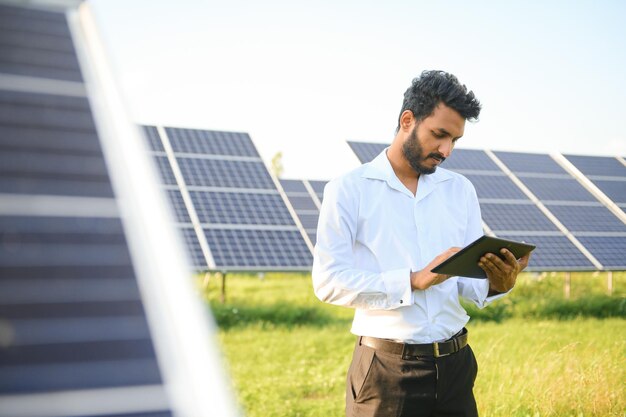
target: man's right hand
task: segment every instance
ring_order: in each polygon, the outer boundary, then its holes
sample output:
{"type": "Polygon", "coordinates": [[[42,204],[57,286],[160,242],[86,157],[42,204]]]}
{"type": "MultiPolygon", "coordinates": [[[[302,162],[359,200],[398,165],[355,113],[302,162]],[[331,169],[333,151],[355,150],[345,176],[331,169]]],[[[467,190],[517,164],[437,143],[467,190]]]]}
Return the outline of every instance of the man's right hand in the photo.
{"type": "Polygon", "coordinates": [[[410,277],[411,285],[412,289],[423,290],[440,283],[451,277],[451,275],[438,274],[431,272],[433,268],[441,263],[462,249],[459,247],[451,247],[436,257],[423,269],[419,271],[411,272],[410,277]]]}

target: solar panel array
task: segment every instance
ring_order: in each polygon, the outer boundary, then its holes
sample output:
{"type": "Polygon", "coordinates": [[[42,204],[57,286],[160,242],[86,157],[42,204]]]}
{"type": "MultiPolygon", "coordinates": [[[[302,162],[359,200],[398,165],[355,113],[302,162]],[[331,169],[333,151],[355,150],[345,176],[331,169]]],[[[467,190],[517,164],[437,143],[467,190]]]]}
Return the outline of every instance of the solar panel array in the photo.
{"type": "Polygon", "coordinates": [[[157,358],[157,345],[148,319],[145,294],[141,292],[137,280],[139,267],[133,258],[114,189],[97,130],[72,35],[77,36],[77,20],[72,25],[61,9],[57,8],[47,11],[43,3],[30,7],[0,4],[0,415],[163,416],[173,416],[169,394],[164,385],[164,357],[157,358]]]}
{"type": "Polygon", "coordinates": [[[289,179],[281,179],[280,183],[299,219],[305,231],[312,246],[316,244],[316,235],[319,213],[325,181],[313,181],[289,179]]]}
{"type": "Polygon", "coordinates": [[[312,263],[311,247],[280,192],[247,133],[241,133],[167,127],[144,126],[145,135],[161,175],[163,189],[167,192],[178,217],[178,226],[184,233],[197,270],[245,271],[298,270],[309,270],[312,263]]]}
{"type": "MultiPolygon", "coordinates": [[[[486,231],[500,237],[531,242],[537,245],[528,270],[590,270],[599,269],[620,270],[626,268],[626,223],[600,201],[575,178],[549,155],[462,149],[456,149],[441,167],[465,175],[474,185],[478,195],[486,231]]],[[[622,185],[626,183],[624,167],[619,160],[605,166],[594,157],[567,157],[581,165],[587,162],[581,172],[599,175],[591,178],[598,187],[606,182],[622,185]]],[[[377,143],[348,142],[361,162],[368,162],[389,145],[377,143]]],[[[618,199],[614,202],[623,208],[624,204],[618,199]]],[[[622,195],[618,192],[610,196],[622,195]]]]}
{"type": "Polygon", "coordinates": [[[588,156],[568,155],[564,155],[567,160],[571,163],[610,199],[614,202],[626,213],[626,163],[623,158],[613,157],[588,156]]]}

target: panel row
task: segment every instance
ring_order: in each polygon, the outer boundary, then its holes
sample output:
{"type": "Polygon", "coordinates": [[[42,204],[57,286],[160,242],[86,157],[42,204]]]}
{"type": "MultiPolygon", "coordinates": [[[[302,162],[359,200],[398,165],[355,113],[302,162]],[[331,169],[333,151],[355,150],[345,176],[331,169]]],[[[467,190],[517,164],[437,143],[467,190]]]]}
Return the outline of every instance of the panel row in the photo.
{"type": "MultiPolygon", "coordinates": [[[[463,174],[473,183],[480,201],[483,221],[497,236],[526,236],[528,242],[539,243],[530,265],[531,269],[563,268],[568,265],[572,268],[592,269],[593,263],[559,229],[556,225],[497,164],[496,159],[512,172],[534,197],[538,198],[552,215],[571,232],[574,236],[604,268],[617,269],[626,263],[626,255],[618,250],[607,250],[607,245],[614,248],[622,248],[626,243],[626,224],[604,205],[572,175],[549,155],[509,152],[494,152],[495,160],[486,151],[476,150],[456,149],[451,156],[443,163],[441,167],[463,174]]],[[[626,170],[622,162],[615,158],[583,157],[567,157],[574,163],[580,165],[582,172],[596,174],[591,180],[619,205],[626,208],[626,170]]],[[[350,146],[363,163],[378,155],[388,145],[371,143],[349,142],[350,146]]]]}

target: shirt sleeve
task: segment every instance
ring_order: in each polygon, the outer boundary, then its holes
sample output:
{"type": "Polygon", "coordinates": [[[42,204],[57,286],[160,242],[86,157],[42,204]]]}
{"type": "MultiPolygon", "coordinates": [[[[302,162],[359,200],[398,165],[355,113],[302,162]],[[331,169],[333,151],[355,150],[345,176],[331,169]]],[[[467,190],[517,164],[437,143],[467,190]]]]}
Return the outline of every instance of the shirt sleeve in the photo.
{"type": "Polygon", "coordinates": [[[336,305],[358,308],[388,310],[411,305],[413,301],[410,283],[410,267],[382,272],[365,271],[355,268],[353,249],[356,240],[358,213],[358,196],[354,186],[345,186],[342,179],[328,182],[325,188],[323,202],[319,217],[312,273],[313,286],[316,296],[322,301],[336,305]]]}
{"type": "MultiPolygon", "coordinates": [[[[503,297],[510,292],[495,295],[488,297],[489,287],[489,281],[486,279],[478,279],[463,277],[459,277],[457,281],[459,295],[464,298],[472,302],[480,308],[483,308],[492,302],[503,297]]],[[[464,244],[467,245],[483,235],[483,230],[479,202],[474,187],[469,183],[467,194],[468,225],[466,231],[465,241],[464,244]]]]}

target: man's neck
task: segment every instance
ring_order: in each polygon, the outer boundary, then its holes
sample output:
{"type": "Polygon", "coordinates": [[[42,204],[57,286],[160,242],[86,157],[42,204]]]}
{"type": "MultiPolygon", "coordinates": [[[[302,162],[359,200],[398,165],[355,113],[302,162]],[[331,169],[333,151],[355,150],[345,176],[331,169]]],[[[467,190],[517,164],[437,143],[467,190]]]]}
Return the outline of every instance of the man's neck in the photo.
{"type": "Polygon", "coordinates": [[[396,146],[396,141],[393,142],[387,152],[387,157],[396,176],[405,187],[414,195],[416,194],[419,178],[419,174],[415,172],[404,156],[400,147],[396,146]]]}

